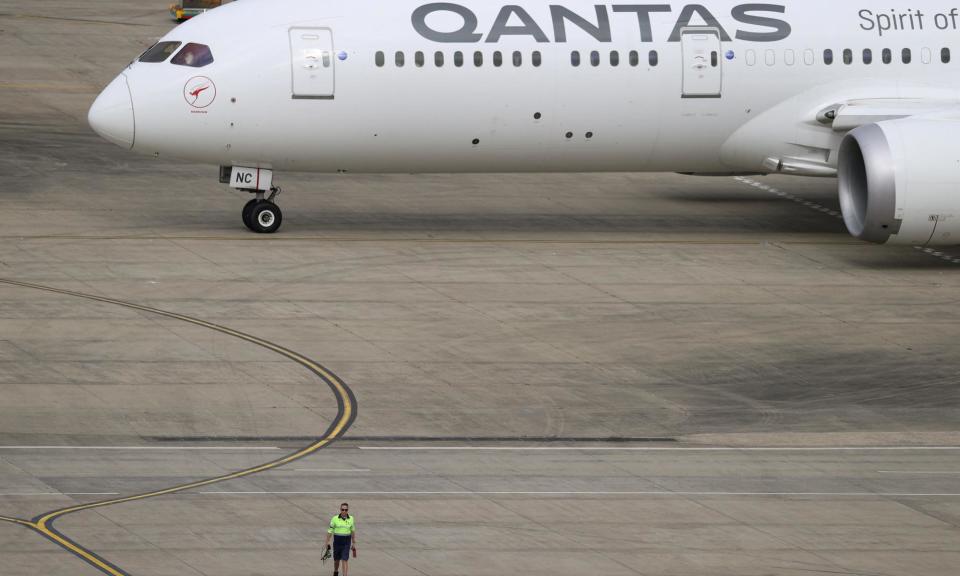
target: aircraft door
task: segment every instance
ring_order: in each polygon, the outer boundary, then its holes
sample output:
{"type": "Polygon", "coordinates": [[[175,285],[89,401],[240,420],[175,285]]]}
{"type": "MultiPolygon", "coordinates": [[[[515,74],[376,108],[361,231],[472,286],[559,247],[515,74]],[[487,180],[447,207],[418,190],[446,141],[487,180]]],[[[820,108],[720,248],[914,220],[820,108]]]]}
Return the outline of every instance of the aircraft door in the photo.
{"type": "Polygon", "coordinates": [[[291,28],[289,33],[292,59],[292,98],[297,99],[333,99],[335,83],[335,57],[333,49],[332,30],[328,28],[291,28]]]}
{"type": "Polygon", "coordinates": [[[721,98],[722,80],[722,65],[720,31],[715,28],[703,27],[681,28],[682,61],[683,63],[682,98],[721,98]]]}

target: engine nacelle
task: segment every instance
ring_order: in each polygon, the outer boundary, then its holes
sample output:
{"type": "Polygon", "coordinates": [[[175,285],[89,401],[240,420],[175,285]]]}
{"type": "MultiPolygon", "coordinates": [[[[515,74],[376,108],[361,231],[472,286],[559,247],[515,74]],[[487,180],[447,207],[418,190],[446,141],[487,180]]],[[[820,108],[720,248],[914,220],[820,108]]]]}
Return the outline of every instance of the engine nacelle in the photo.
{"type": "Polygon", "coordinates": [[[838,162],[839,196],[844,220],[849,231],[855,237],[877,243],[916,245],[960,245],[960,124],[960,120],[907,118],[865,125],[851,131],[841,143],[838,162]]]}

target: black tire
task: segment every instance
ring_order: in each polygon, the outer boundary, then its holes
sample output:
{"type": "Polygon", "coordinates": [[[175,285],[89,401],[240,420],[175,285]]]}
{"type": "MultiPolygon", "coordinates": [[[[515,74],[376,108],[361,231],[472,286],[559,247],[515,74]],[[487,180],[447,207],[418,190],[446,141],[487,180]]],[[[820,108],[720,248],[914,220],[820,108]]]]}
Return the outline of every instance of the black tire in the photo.
{"type": "Polygon", "coordinates": [[[256,199],[252,199],[245,204],[242,210],[242,220],[245,226],[250,230],[254,230],[252,221],[251,217],[254,206],[257,204],[258,200],[256,199]]]}
{"type": "Polygon", "coordinates": [[[252,230],[258,233],[269,234],[277,231],[282,223],[282,213],[278,205],[268,201],[264,200],[259,202],[252,208],[250,219],[252,230]]]}

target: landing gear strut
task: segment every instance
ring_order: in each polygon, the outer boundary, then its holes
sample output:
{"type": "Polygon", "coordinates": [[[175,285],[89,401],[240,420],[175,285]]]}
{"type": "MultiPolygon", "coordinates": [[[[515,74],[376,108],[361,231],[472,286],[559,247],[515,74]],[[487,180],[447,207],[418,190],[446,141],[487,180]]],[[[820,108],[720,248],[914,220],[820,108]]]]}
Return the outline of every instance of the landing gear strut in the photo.
{"type": "Polygon", "coordinates": [[[220,182],[229,185],[235,189],[255,194],[255,198],[246,203],[242,211],[242,220],[246,227],[254,232],[264,234],[274,233],[280,228],[282,221],[282,213],[275,201],[277,196],[281,193],[281,189],[273,185],[273,170],[268,168],[221,165],[220,170],[220,182]],[[268,190],[270,197],[265,197],[268,190]]]}
{"type": "Polygon", "coordinates": [[[256,194],[255,198],[246,203],[242,211],[242,218],[245,225],[253,232],[267,234],[276,232],[282,224],[282,212],[274,200],[281,192],[280,187],[272,187],[268,199],[263,191],[250,191],[256,194]]]}

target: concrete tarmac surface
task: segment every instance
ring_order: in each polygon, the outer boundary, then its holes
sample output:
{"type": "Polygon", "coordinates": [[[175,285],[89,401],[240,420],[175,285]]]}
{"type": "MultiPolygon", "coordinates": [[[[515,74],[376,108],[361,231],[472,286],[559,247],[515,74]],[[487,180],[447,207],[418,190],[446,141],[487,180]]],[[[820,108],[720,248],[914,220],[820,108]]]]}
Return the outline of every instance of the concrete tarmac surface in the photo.
{"type": "Polygon", "coordinates": [[[542,175],[280,175],[285,226],[272,238],[246,232],[239,218],[246,196],[217,184],[217,168],[137,157],[101,140],[85,125],[86,112],[99,90],[171,25],[162,2],[49,0],[27,3],[0,0],[0,176],[4,185],[0,261],[0,575],[309,575],[333,573],[320,559],[326,523],[345,500],[358,518],[359,552],[350,574],[429,575],[955,575],[960,561],[959,250],[872,246],[849,238],[839,218],[834,181],[778,177],[702,178],[658,174],[542,175]]]}

